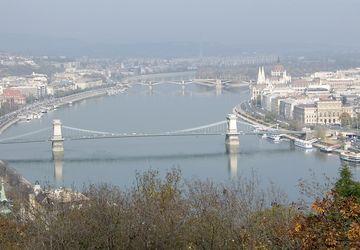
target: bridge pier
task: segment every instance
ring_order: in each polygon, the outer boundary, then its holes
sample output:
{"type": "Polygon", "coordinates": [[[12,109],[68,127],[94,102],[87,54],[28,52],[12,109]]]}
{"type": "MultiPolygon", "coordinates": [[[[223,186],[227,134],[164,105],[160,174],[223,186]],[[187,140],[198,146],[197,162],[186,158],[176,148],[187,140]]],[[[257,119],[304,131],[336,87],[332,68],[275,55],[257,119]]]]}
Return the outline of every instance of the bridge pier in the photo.
{"type": "Polygon", "coordinates": [[[225,140],[226,144],[231,145],[239,145],[239,138],[237,128],[237,119],[236,115],[232,114],[229,114],[227,117],[227,127],[226,136],[225,140]]]}
{"type": "Polygon", "coordinates": [[[53,135],[51,139],[52,143],[52,147],[53,157],[56,158],[60,157],[64,152],[64,146],[63,144],[64,140],[62,136],[62,126],[61,121],[56,119],[57,120],[53,120],[53,135]]]}

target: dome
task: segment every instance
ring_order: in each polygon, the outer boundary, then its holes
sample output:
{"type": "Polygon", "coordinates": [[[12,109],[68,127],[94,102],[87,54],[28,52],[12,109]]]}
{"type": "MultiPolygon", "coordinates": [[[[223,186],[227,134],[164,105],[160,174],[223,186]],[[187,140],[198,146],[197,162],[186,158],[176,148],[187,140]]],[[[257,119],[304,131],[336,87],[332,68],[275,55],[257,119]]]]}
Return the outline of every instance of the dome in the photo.
{"type": "Polygon", "coordinates": [[[285,70],[284,66],[280,64],[278,64],[274,66],[272,70],[274,72],[284,72],[285,70]]]}

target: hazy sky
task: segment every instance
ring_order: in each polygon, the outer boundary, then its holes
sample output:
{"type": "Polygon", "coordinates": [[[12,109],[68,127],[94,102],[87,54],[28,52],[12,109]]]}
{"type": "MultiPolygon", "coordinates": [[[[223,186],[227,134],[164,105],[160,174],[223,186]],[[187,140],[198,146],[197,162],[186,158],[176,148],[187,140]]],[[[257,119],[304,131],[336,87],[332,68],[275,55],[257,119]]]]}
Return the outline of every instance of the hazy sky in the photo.
{"type": "Polygon", "coordinates": [[[296,43],[323,43],[358,44],[360,40],[360,0],[0,0],[0,35],[6,33],[41,35],[105,42],[127,43],[140,42],[191,41],[225,42],[230,44],[287,42],[296,43]]]}

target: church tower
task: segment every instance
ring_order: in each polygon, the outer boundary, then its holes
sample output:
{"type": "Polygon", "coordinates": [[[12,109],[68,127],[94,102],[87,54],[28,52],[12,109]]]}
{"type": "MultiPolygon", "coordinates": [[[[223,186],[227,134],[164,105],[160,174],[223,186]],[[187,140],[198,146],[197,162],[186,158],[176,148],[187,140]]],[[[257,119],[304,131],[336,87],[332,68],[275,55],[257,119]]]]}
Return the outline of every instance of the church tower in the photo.
{"type": "Polygon", "coordinates": [[[259,67],[258,76],[257,82],[258,84],[262,84],[266,83],[266,79],[264,67],[259,67]]]}

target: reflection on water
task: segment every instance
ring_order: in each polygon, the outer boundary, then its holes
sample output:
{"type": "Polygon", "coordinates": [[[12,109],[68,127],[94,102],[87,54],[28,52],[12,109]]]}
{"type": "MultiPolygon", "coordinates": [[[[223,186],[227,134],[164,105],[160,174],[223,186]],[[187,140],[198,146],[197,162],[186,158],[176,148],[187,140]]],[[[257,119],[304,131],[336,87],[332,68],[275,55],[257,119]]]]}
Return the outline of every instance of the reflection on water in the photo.
{"type": "Polygon", "coordinates": [[[348,166],[354,169],[358,169],[356,170],[360,171],[360,162],[350,162],[342,160],[341,161],[341,165],[344,166],[348,166]]]}
{"type": "Polygon", "coordinates": [[[228,155],[229,177],[230,176],[231,179],[235,179],[237,177],[238,173],[237,174],[238,166],[238,160],[239,148],[239,144],[226,144],[226,151],[228,155]]]}
{"type": "Polygon", "coordinates": [[[63,165],[64,153],[62,152],[53,152],[54,171],[54,182],[57,183],[61,183],[63,180],[63,165]]]}
{"type": "MultiPolygon", "coordinates": [[[[228,164],[229,178],[234,180],[237,176],[238,162],[239,149],[239,145],[224,144],[226,145],[226,153],[228,157],[228,164]]],[[[58,152],[53,154],[54,172],[54,183],[58,183],[59,184],[63,182],[63,168],[64,154],[58,152]]],[[[219,153],[217,154],[213,154],[191,155],[186,155],[188,156],[183,155],[179,155],[167,156],[167,157],[168,159],[172,157],[181,158],[187,157],[191,158],[200,157],[216,157],[220,155],[223,155],[223,153],[219,153]]],[[[105,161],[109,161],[112,159],[97,159],[97,160],[101,162],[105,161]]],[[[160,158],[160,157],[164,159],[166,156],[160,156],[156,158],[160,158]]],[[[88,159],[84,159],[85,161],[89,161],[90,160],[88,159]]],[[[94,161],[96,159],[91,159],[90,161],[94,161]]],[[[126,159],[122,158],[121,160],[123,161],[126,159]]],[[[117,159],[118,161],[121,159],[117,159]]],[[[77,160],[73,160],[71,161],[75,161],[77,160]]],[[[130,160],[132,159],[127,159],[130,160]]]]}

